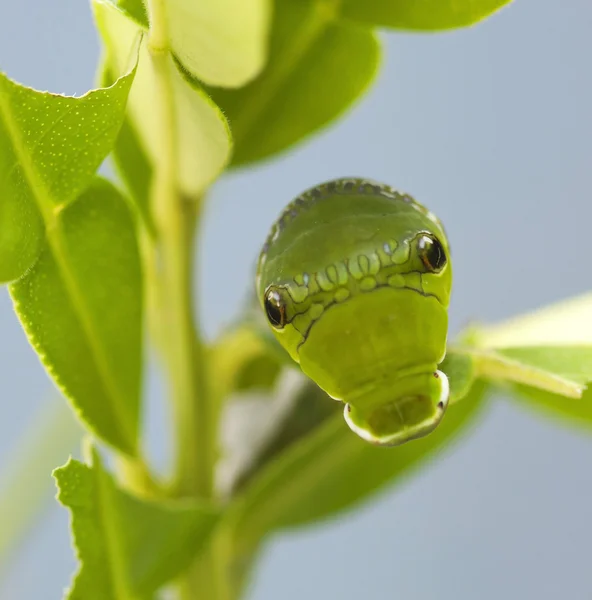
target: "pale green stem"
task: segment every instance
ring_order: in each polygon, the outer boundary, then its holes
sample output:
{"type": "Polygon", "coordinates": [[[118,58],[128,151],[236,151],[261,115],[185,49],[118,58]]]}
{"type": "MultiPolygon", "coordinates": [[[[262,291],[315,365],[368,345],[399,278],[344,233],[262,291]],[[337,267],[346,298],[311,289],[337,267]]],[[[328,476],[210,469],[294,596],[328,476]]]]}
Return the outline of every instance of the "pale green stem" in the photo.
{"type": "Polygon", "coordinates": [[[180,581],[178,588],[182,600],[239,600],[243,594],[246,581],[256,554],[256,549],[244,557],[237,557],[234,551],[233,534],[232,528],[221,526],[213,533],[208,549],[203,552],[180,581]]]}
{"type": "Polygon", "coordinates": [[[138,496],[146,498],[152,498],[162,496],[164,492],[160,485],[153,477],[149,470],[146,460],[140,457],[132,457],[122,454],[116,456],[118,471],[124,486],[138,496]]]}
{"type": "Polygon", "coordinates": [[[185,197],[178,184],[178,150],[176,105],[171,77],[174,66],[169,52],[166,25],[166,3],[162,0],[152,0],[149,4],[151,15],[151,26],[149,48],[158,86],[158,97],[154,100],[158,104],[157,121],[151,125],[160,131],[161,153],[156,164],[151,203],[158,233],[157,247],[152,259],[156,261],[159,312],[156,316],[163,334],[163,348],[170,383],[171,397],[175,412],[177,459],[175,495],[209,498],[212,494],[213,482],[212,474],[215,455],[215,421],[208,391],[206,354],[195,317],[192,287],[194,238],[201,204],[199,199],[185,197]]]}

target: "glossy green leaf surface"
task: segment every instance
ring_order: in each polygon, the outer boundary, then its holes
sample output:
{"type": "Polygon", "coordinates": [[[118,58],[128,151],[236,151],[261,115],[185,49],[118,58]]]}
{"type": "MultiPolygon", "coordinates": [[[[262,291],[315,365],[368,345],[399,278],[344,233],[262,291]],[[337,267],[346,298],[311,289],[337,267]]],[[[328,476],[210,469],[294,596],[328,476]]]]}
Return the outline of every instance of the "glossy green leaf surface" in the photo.
{"type": "MultiPolygon", "coordinates": [[[[166,85],[174,104],[175,137],[179,159],[176,176],[183,193],[193,196],[199,194],[221,173],[230,157],[232,143],[228,126],[223,114],[196,82],[190,83],[170,56],[167,63],[166,85]]],[[[163,122],[159,100],[162,96],[145,39],[141,45],[137,74],[129,99],[128,109],[131,123],[151,164],[156,165],[162,156],[163,141],[168,135],[163,122]]],[[[95,0],[93,6],[96,21],[107,50],[108,68],[117,74],[123,70],[129,59],[130,50],[141,30],[136,23],[112,5],[95,0]]]]}
{"type": "Polygon", "coordinates": [[[254,77],[263,67],[266,56],[268,27],[271,19],[271,0],[217,0],[213,2],[197,2],[193,0],[168,0],[166,4],[166,14],[169,40],[173,51],[185,68],[200,80],[208,84],[229,87],[239,87],[254,77]]]}
{"type": "Polygon", "coordinates": [[[145,599],[152,598],[155,591],[187,567],[204,544],[218,517],[217,513],[211,509],[194,503],[177,503],[139,500],[120,489],[104,469],[96,452],[94,452],[92,467],[72,459],[64,466],[55,470],[54,475],[58,488],[58,500],[72,512],[72,530],[80,568],[67,595],[68,600],[145,599]]]}
{"type": "Polygon", "coordinates": [[[0,282],[12,281],[23,275],[36,259],[43,245],[45,228],[51,225],[55,215],[73,201],[89,184],[95,172],[112,147],[122,122],[128,95],[136,71],[132,70],[109,88],[94,90],[80,97],[69,97],[34,90],[16,83],[0,72],[0,187],[2,191],[0,206],[0,282]]]}
{"type": "Polygon", "coordinates": [[[375,447],[353,435],[339,414],[327,421],[317,430],[285,451],[268,464],[237,499],[228,517],[236,522],[239,539],[248,547],[256,543],[264,534],[275,529],[306,524],[350,508],[385,486],[399,481],[414,468],[421,465],[447,442],[454,438],[476,417],[482,405],[485,391],[482,384],[476,384],[470,394],[462,401],[450,408],[439,427],[428,436],[392,449],[375,447]]]}
{"type": "Polygon", "coordinates": [[[25,276],[9,287],[16,311],[29,339],[47,370],[85,424],[96,434],[122,451],[132,454],[136,452],[140,398],[142,339],[142,279],[134,226],[127,205],[117,190],[107,181],[97,178],[81,197],[59,212],[38,260],[25,276]]]}
{"type": "Polygon", "coordinates": [[[468,26],[480,21],[510,2],[510,0],[353,0],[343,0],[341,11],[345,17],[368,24],[399,29],[432,31],[456,28],[468,26]]]}
{"type": "Polygon", "coordinates": [[[242,165],[264,158],[283,150],[313,133],[343,113],[369,86],[377,71],[380,55],[379,43],[373,31],[340,20],[322,3],[311,0],[284,0],[276,2],[268,64],[260,76],[247,86],[238,90],[211,89],[210,93],[230,122],[235,146],[233,165],[242,165]]]}

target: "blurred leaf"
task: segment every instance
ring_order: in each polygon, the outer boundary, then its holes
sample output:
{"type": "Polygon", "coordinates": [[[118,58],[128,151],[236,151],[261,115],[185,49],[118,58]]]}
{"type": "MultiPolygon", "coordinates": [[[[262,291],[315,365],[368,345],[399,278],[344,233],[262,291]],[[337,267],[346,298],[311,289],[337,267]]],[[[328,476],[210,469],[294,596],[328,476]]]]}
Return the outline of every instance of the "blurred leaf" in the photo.
{"type": "Polygon", "coordinates": [[[58,488],[58,500],[71,511],[73,536],[80,564],[80,569],[67,596],[71,600],[119,600],[152,598],[155,591],[186,568],[205,544],[218,518],[218,514],[210,508],[193,503],[153,502],[138,499],[118,488],[112,478],[103,468],[98,453],[94,450],[92,468],[71,458],[66,465],[53,471],[58,488]]]}
{"type": "Polygon", "coordinates": [[[332,121],[348,108],[368,87],[377,72],[380,52],[378,40],[370,30],[338,20],[329,3],[312,0],[278,0],[275,4],[275,13],[271,33],[269,60],[266,68],[258,78],[245,87],[238,90],[210,89],[212,97],[230,121],[235,145],[233,165],[242,165],[261,159],[285,149],[332,121]]]}
{"type": "MultiPolygon", "coordinates": [[[[186,69],[199,79],[209,84],[230,87],[242,86],[262,69],[266,58],[269,25],[271,18],[271,0],[217,0],[213,2],[193,2],[189,0],[169,0],[166,4],[166,17],[169,37],[173,52],[186,69]]],[[[108,2],[144,29],[149,29],[149,20],[142,0],[96,0],[100,2],[108,2]]]]}
{"type": "Polygon", "coordinates": [[[149,207],[150,189],[152,181],[152,167],[140,144],[133,126],[129,118],[125,118],[113,150],[113,157],[117,173],[125,185],[141,218],[148,230],[154,234],[156,227],[153,222],[149,207]]]}
{"type": "Polygon", "coordinates": [[[337,414],[343,415],[343,404],[330,398],[315,384],[301,373],[292,369],[283,369],[271,389],[259,393],[252,391],[233,394],[226,402],[222,420],[221,439],[223,459],[219,465],[219,487],[225,496],[234,495],[248,483],[269,462],[290,446],[314,431],[327,419],[337,414]]]}
{"type": "Polygon", "coordinates": [[[592,344],[588,346],[564,347],[560,346],[540,347],[514,347],[497,349],[498,353],[525,364],[531,365],[542,370],[549,371],[577,384],[584,385],[592,380],[592,344]]]}
{"type": "Polygon", "coordinates": [[[471,327],[462,338],[465,345],[461,351],[471,354],[478,374],[494,381],[514,397],[528,400],[530,405],[556,415],[566,417],[573,421],[588,424],[592,421],[592,396],[587,384],[592,382],[592,294],[588,293],[544,307],[532,312],[512,318],[497,324],[471,327]]]}
{"type": "Polygon", "coordinates": [[[80,97],[68,97],[34,90],[15,83],[0,72],[0,187],[2,194],[0,209],[0,282],[12,281],[23,275],[32,265],[43,247],[45,227],[53,227],[55,216],[76,198],[89,185],[94,174],[112,147],[122,122],[128,95],[135,73],[135,67],[109,88],[94,90],[80,97]]]}
{"type": "MultiPolygon", "coordinates": [[[[343,415],[343,404],[332,399],[313,382],[301,373],[297,377],[299,385],[285,385],[274,388],[273,399],[267,399],[265,410],[266,416],[273,413],[271,405],[281,402],[288,407],[283,411],[268,434],[263,444],[258,447],[255,455],[246,468],[235,474],[232,489],[233,493],[245,486],[264,466],[286,449],[315,431],[330,418],[343,415]]],[[[460,400],[469,394],[474,382],[474,371],[472,357],[449,351],[445,361],[438,367],[445,372],[449,380],[451,404],[460,400]]],[[[252,433],[246,443],[241,444],[241,452],[245,454],[248,443],[254,444],[252,433]]],[[[261,421],[261,415],[257,416],[261,421]]]]}
{"type": "Polygon", "coordinates": [[[98,0],[110,3],[126,15],[135,21],[137,25],[145,29],[149,28],[148,16],[146,10],[143,0],[98,0]]]}
{"type": "Polygon", "coordinates": [[[438,368],[446,374],[449,380],[450,392],[450,396],[449,400],[451,404],[463,399],[469,392],[475,379],[475,373],[473,360],[471,356],[457,352],[453,349],[449,349],[445,359],[438,368]]]}
{"type": "MultiPolygon", "coordinates": [[[[250,311],[245,321],[222,336],[214,346],[212,357],[213,379],[226,390],[220,396],[227,396],[222,435],[225,456],[220,466],[221,482],[225,494],[236,494],[268,463],[291,445],[311,434],[327,419],[337,414],[342,415],[343,405],[330,398],[313,382],[305,376],[269,332],[265,322],[260,323],[250,311]]],[[[449,378],[451,403],[457,402],[469,393],[475,377],[472,357],[451,349],[440,367],[449,378]]],[[[257,306],[257,316],[261,312],[257,306]]]]}
{"type": "Polygon", "coordinates": [[[523,385],[515,385],[510,387],[510,390],[512,398],[526,400],[531,408],[541,411],[550,416],[562,417],[574,424],[586,426],[589,430],[592,425],[592,388],[588,387],[583,393],[581,398],[567,398],[563,395],[555,394],[542,390],[523,385]]]}
{"type": "Polygon", "coordinates": [[[478,372],[512,390],[520,397],[527,398],[544,409],[582,421],[589,421],[592,414],[590,407],[590,391],[585,391],[586,385],[592,381],[592,294],[588,294],[562,301],[510,319],[498,324],[474,327],[468,331],[463,340],[472,349],[478,372]]]}
{"type": "Polygon", "coordinates": [[[131,454],[136,453],[140,396],[142,336],[142,281],[134,227],[126,204],[116,189],[107,181],[97,178],[79,199],[59,212],[38,260],[25,276],[9,287],[16,311],[29,339],[47,370],[88,428],[118,449],[131,454]]]}
{"type": "Polygon", "coordinates": [[[250,390],[269,390],[277,379],[282,366],[272,357],[265,354],[253,357],[243,365],[243,368],[238,372],[236,380],[236,390],[240,392],[250,390]]]}
{"type": "Polygon", "coordinates": [[[442,30],[468,26],[481,20],[510,2],[511,0],[361,0],[343,0],[341,11],[344,17],[368,24],[399,29],[418,30],[442,30]]]}
{"type": "Polygon", "coordinates": [[[470,342],[481,347],[490,348],[521,346],[547,346],[558,345],[563,346],[592,345],[592,293],[588,293],[562,301],[493,325],[477,325],[470,333],[470,342]]]}
{"type": "Polygon", "coordinates": [[[587,347],[583,346],[567,347],[558,346],[514,348],[498,349],[497,352],[514,360],[531,365],[546,372],[551,372],[572,383],[577,392],[569,396],[559,388],[544,388],[521,384],[511,386],[510,390],[514,392],[513,396],[528,399],[533,406],[580,423],[585,423],[589,427],[592,423],[592,388],[585,386],[592,381],[592,345],[587,347]]]}
{"type": "Polygon", "coordinates": [[[483,383],[477,382],[472,391],[463,401],[450,408],[440,426],[428,436],[392,449],[373,446],[361,440],[349,430],[340,414],[332,417],[310,435],[290,447],[268,464],[232,503],[227,517],[236,527],[238,542],[250,547],[257,544],[261,538],[272,530],[309,523],[352,507],[388,484],[401,481],[401,477],[420,465],[439,448],[452,439],[475,417],[483,403],[485,389],[483,383]]]}
{"type": "MultiPolygon", "coordinates": [[[[229,129],[223,114],[196,82],[189,83],[172,58],[169,58],[167,75],[168,83],[175,105],[176,139],[178,143],[177,154],[179,158],[177,177],[183,193],[192,196],[199,195],[221,173],[230,157],[231,141],[229,129]]],[[[129,99],[128,107],[131,124],[150,163],[155,166],[162,156],[163,140],[167,134],[163,128],[168,126],[161,117],[159,99],[161,95],[145,40],[141,46],[137,74],[129,99]]],[[[108,68],[115,73],[121,72],[128,60],[130,49],[141,30],[135,23],[112,5],[93,0],[95,18],[107,52],[108,68]]]]}
{"type": "Polygon", "coordinates": [[[580,398],[588,380],[592,380],[592,346],[568,347],[555,346],[547,347],[533,347],[499,349],[493,350],[473,350],[472,354],[477,374],[487,379],[517,383],[573,398],[580,398]]]}
{"type": "Polygon", "coordinates": [[[51,485],[50,471],[68,456],[81,440],[83,431],[66,404],[59,398],[51,398],[49,402],[42,403],[41,409],[33,417],[32,421],[18,439],[17,446],[6,455],[8,469],[0,475],[0,514],[3,515],[0,530],[0,581],[4,570],[10,566],[11,553],[21,544],[37,522],[40,514],[49,504],[51,485]]]}
{"type": "Polygon", "coordinates": [[[168,0],[166,4],[166,15],[168,34],[173,52],[188,71],[207,84],[228,87],[240,87],[250,80],[262,69],[266,56],[268,30],[271,14],[271,0],[217,0],[213,2],[205,2],[190,0],[168,0]]]}
{"type": "MultiPolygon", "coordinates": [[[[152,180],[152,166],[138,138],[137,134],[129,116],[126,116],[124,120],[112,151],[112,155],[117,173],[131,196],[132,204],[143,223],[149,232],[156,235],[156,227],[151,216],[149,203],[152,180]]],[[[105,60],[99,71],[99,79],[102,85],[108,85],[116,79],[111,72],[105,60]]]]}
{"type": "Polygon", "coordinates": [[[210,353],[211,357],[210,362],[213,384],[216,388],[216,396],[221,399],[234,392],[251,390],[269,391],[274,385],[282,365],[282,357],[278,355],[277,349],[270,347],[270,341],[265,337],[265,333],[255,324],[246,320],[224,332],[211,347],[210,353]]]}

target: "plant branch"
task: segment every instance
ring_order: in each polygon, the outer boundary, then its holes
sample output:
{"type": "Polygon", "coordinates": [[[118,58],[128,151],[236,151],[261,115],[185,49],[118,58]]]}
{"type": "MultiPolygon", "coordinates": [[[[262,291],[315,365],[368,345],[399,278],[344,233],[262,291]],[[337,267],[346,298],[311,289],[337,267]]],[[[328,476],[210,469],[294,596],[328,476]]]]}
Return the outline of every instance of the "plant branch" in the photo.
{"type": "Polygon", "coordinates": [[[166,14],[166,0],[147,0],[149,10],[150,20],[150,33],[149,40],[151,51],[156,52],[161,52],[165,53],[169,50],[168,29],[168,20],[166,14]]]}
{"type": "Polygon", "coordinates": [[[179,146],[177,136],[177,117],[172,78],[174,65],[167,47],[166,19],[163,0],[154,0],[150,3],[152,22],[149,44],[152,63],[158,87],[158,102],[157,122],[152,125],[160,132],[161,152],[155,170],[151,202],[158,232],[158,239],[150,260],[155,261],[158,293],[158,312],[152,317],[159,320],[175,418],[177,453],[177,464],[174,491],[176,495],[207,498],[212,496],[212,474],[215,455],[215,427],[207,381],[206,354],[195,316],[192,289],[194,239],[201,206],[200,198],[189,198],[183,194],[178,182],[179,146]]]}

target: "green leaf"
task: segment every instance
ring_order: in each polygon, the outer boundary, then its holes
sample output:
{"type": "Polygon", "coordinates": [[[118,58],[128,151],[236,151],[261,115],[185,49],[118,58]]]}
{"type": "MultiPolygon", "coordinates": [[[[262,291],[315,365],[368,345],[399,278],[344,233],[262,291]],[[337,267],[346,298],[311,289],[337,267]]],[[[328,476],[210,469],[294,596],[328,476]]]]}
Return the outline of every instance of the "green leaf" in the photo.
{"type": "Polygon", "coordinates": [[[117,173],[123,182],[140,217],[148,230],[154,235],[156,230],[150,211],[149,202],[153,171],[149,160],[144,152],[136,134],[134,127],[129,118],[126,118],[123,123],[112,153],[117,173]]]}
{"type": "Polygon", "coordinates": [[[32,344],[47,370],[88,428],[121,451],[133,454],[137,451],[137,440],[140,394],[142,335],[142,280],[134,226],[125,201],[111,184],[97,177],[79,199],[58,212],[38,260],[25,276],[10,286],[16,312],[32,344]]]}
{"type": "Polygon", "coordinates": [[[508,357],[513,360],[554,374],[578,385],[583,386],[592,380],[592,344],[588,346],[577,346],[521,347],[501,348],[497,350],[498,354],[508,357]]]}
{"type": "Polygon", "coordinates": [[[247,86],[238,90],[210,89],[212,97],[230,121],[235,145],[233,165],[241,165],[264,158],[283,150],[313,133],[339,116],[367,89],[377,72],[380,54],[379,42],[372,31],[339,20],[326,4],[312,0],[284,0],[276,2],[268,65],[259,77],[247,86]]]}
{"type": "Polygon", "coordinates": [[[461,339],[467,345],[460,350],[471,355],[478,375],[490,379],[511,393],[512,397],[527,399],[531,405],[578,422],[592,423],[592,392],[588,385],[592,380],[592,294],[588,293],[580,296],[559,302],[497,324],[473,327],[461,339]]]}
{"type": "Polygon", "coordinates": [[[572,398],[580,398],[588,382],[592,381],[592,293],[554,304],[498,324],[472,327],[462,338],[467,347],[462,350],[472,354],[479,375],[498,381],[505,381],[572,398]]]}
{"type": "Polygon", "coordinates": [[[306,524],[350,508],[385,486],[396,482],[420,465],[447,442],[457,437],[461,430],[473,421],[483,403],[485,388],[479,381],[464,400],[450,408],[439,427],[428,436],[393,449],[378,448],[362,441],[349,430],[340,414],[332,417],[313,433],[287,449],[261,471],[231,505],[227,518],[235,525],[239,544],[244,544],[245,550],[257,544],[263,536],[275,529],[306,524]]]}
{"type": "Polygon", "coordinates": [[[562,346],[509,348],[496,350],[496,356],[501,358],[497,366],[500,371],[501,383],[510,382],[509,388],[513,396],[530,400],[531,404],[548,412],[552,412],[578,422],[585,422],[589,427],[592,423],[592,388],[586,386],[592,381],[592,346],[583,346],[561,347],[562,346]],[[519,364],[519,377],[513,373],[505,378],[503,368],[515,370],[519,364]]]}
{"type": "Polygon", "coordinates": [[[149,29],[149,20],[143,0],[102,0],[100,1],[108,2],[114,6],[123,13],[135,21],[137,25],[144,29],[149,29]]]}
{"type": "Polygon", "coordinates": [[[91,467],[72,459],[64,466],[55,470],[54,475],[58,488],[58,500],[71,511],[73,536],[80,564],[80,569],[67,596],[68,600],[125,600],[151,598],[156,591],[186,568],[203,547],[218,518],[218,514],[212,509],[196,503],[141,500],[118,488],[110,475],[104,469],[95,450],[91,467]]]}
{"type": "Polygon", "coordinates": [[[278,351],[283,349],[271,346],[270,341],[265,337],[265,333],[249,322],[243,322],[231,328],[222,334],[211,347],[209,364],[213,383],[215,387],[215,395],[221,399],[235,392],[251,390],[268,391],[273,387],[283,363],[278,351]]]}
{"type": "MultiPolygon", "coordinates": [[[[151,164],[141,144],[130,118],[126,115],[112,151],[112,156],[117,173],[128,191],[132,204],[145,227],[152,235],[156,237],[156,227],[151,216],[149,203],[153,172],[151,164]]],[[[99,69],[99,79],[102,85],[110,85],[115,79],[106,60],[99,69]]]]}
{"type": "Polygon", "coordinates": [[[527,401],[531,408],[547,413],[550,416],[560,417],[568,420],[573,424],[584,426],[588,428],[592,427],[592,388],[588,387],[583,393],[581,397],[576,399],[570,398],[528,386],[522,385],[515,385],[510,388],[511,395],[514,399],[527,401]]]}
{"type": "Polygon", "coordinates": [[[0,72],[0,187],[2,194],[0,203],[0,282],[9,282],[21,277],[33,264],[43,246],[45,228],[52,227],[56,215],[76,199],[90,183],[94,174],[111,149],[121,126],[128,95],[135,73],[135,67],[109,88],[94,90],[80,97],[69,97],[34,90],[16,83],[0,72]]]}
{"type": "Polygon", "coordinates": [[[590,348],[534,347],[489,350],[469,349],[465,350],[473,357],[476,374],[481,377],[495,381],[517,383],[559,394],[570,398],[580,398],[585,387],[586,379],[582,373],[587,370],[591,375],[592,365],[590,348]],[[568,366],[570,359],[578,360],[574,366],[568,366]]]}
{"type": "Polygon", "coordinates": [[[233,393],[226,401],[222,422],[221,444],[223,457],[218,469],[220,488],[225,496],[234,496],[241,490],[270,462],[289,447],[312,434],[328,419],[337,414],[341,417],[343,413],[343,404],[332,399],[313,382],[295,369],[283,369],[276,378],[269,390],[249,390],[233,393]]]}
{"type": "Polygon", "coordinates": [[[267,36],[271,14],[271,0],[217,0],[213,2],[197,2],[193,0],[168,0],[166,4],[166,15],[168,34],[172,50],[186,69],[195,76],[208,84],[229,87],[240,87],[250,80],[262,69],[266,58],[267,36]]]}
{"type": "Polygon", "coordinates": [[[592,292],[565,300],[513,318],[497,324],[476,326],[469,334],[468,341],[473,344],[486,348],[493,348],[519,346],[581,345],[588,346],[592,345],[592,292]]]}
{"type": "Polygon", "coordinates": [[[342,13],[345,17],[368,24],[399,29],[416,30],[442,30],[463,27],[473,24],[485,18],[510,2],[510,0],[360,0],[343,0],[342,13]]]}
{"type": "MultiPolygon", "coordinates": [[[[192,196],[199,195],[221,173],[230,157],[231,149],[230,132],[223,114],[196,82],[190,83],[170,56],[166,78],[175,106],[175,117],[176,127],[174,135],[178,145],[177,154],[180,158],[176,175],[183,193],[192,196]]],[[[156,165],[162,156],[163,140],[167,134],[163,129],[166,125],[161,117],[159,100],[161,93],[146,42],[142,41],[136,77],[129,98],[128,108],[131,123],[151,164],[156,165]]],[[[106,47],[109,70],[117,74],[127,65],[130,49],[141,30],[137,24],[111,5],[97,0],[93,0],[95,18],[106,47]]]]}

